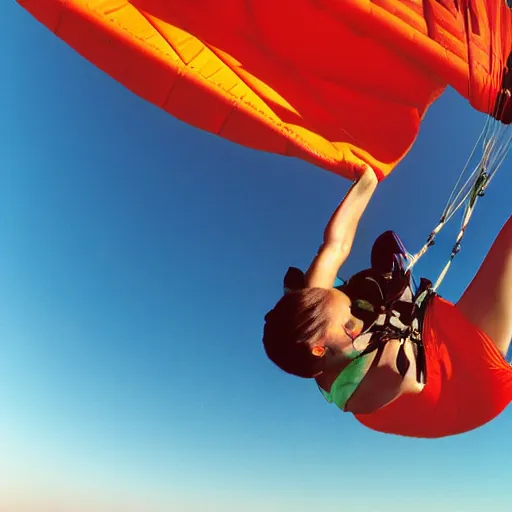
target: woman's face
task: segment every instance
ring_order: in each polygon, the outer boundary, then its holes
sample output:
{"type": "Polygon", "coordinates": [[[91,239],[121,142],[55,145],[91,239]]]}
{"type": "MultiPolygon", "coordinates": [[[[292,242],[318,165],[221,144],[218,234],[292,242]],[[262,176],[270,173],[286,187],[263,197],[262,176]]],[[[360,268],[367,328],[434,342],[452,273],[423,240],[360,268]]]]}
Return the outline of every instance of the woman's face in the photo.
{"type": "Polygon", "coordinates": [[[352,314],[351,307],[351,301],[347,295],[340,291],[333,288],[331,291],[332,296],[329,306],[331,316],[331,320],[325,345],[329,350],[330,357],[339,358],[346,358],[350,353],[354,351],[353,340],[361,334],[364,326],[363,321],[357,318],[352,314]]]}

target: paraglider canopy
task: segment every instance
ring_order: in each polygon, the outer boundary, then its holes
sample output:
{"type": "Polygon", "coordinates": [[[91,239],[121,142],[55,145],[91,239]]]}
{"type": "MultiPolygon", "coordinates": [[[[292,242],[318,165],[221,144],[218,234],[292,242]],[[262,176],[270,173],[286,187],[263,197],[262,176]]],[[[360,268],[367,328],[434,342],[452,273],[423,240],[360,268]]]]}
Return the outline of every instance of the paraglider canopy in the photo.
{"type": "Polygon", "coordinates": [[[381,179],[390,173],[415,141],[422,118],[430,105],[449,84],[470,101],[474,108],[510,123],[510,77],[506,81],[508,60],[512,46],[512,21],[510,9],[504,0],[343,0],[295,0],[274,0],[270,2],[238,0],[203,0],[17,0],[29,12],[90,61],[137,94],[185,122],[248,147],[303,159],[351,179],[364,162],[371,165],[381,179]]]}

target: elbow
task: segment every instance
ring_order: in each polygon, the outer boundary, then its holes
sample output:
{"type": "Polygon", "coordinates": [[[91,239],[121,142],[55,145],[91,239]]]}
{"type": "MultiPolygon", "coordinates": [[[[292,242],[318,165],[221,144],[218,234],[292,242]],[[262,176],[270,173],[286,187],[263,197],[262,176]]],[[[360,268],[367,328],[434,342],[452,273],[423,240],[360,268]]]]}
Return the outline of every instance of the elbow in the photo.
{"type": "Polygon", "coordinates": [[[352,244],[346,241],[342,241],[336,245],[335,250],[337,254],[339,259],[346,260],[351,252],[352,244]]]}
{"type": "Polygon", "coordinates": [[[333,230],[327,230],[324,234],[324,239],[323,243],[322,248],[331,252],[348,256],[351,250],[353,244],[354,236],[349,236],[346,229],[343,234],[339,234],[333,230]]]}
{"type": "Polygon", "coordinates": [[[330,255],[332,260],[337,262],[341,262],[345,261],[348,257],[350,253],[352,244],[348,241],[343,239],[326,239],[323,246],[322,250],[326,253],[330,255]]]}

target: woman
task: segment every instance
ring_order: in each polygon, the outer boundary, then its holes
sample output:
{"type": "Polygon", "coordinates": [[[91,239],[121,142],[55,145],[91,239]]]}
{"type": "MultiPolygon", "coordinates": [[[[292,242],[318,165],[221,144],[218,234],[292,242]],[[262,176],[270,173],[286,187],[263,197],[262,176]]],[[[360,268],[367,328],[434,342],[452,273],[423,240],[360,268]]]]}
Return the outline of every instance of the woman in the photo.
{"type": "Polygon", "coordinates": [[[398,238],[391,231],[379,237],[372,250],[372,267],[357,274],[345,286],[333,287],[338,272],[351,250],[358,223],[377,186],[377,180],[372,170],[367,168],[331,217],[324,234],[324,242],[306,274],[291,268],[285,279],[286,293],[266,316],[263,341],[267,356],[284,371],[305,378],[314,378],[325,398],[356,417],[364,425],[378,431],[414,437],[434,438],[457,434],[477,428],[496,417],[512,401],[512,367],[505,359],[512,338],[512,216],[505,224],[473,280],[455,306],[431,291],[429,281],[423,279],[419,290],[412,290],[410,275],[404,268],[405,251],[398,238]]]}

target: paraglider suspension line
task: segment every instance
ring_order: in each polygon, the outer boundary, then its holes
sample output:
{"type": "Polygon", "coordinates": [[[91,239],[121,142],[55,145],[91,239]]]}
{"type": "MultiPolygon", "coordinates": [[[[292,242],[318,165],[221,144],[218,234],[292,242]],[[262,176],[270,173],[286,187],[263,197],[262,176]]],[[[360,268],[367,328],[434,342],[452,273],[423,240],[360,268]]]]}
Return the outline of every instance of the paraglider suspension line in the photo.
{"type": "Polygon", "coordinates": [[[454,215],[458,211],[464,207],[460,231],[453,246],[449,259],[433,287],[433,291],[437,290],[447,273],[453,260],[460,250],[465,232],[479,199],[484,196],[487,188],[497,171],[501,166],[510,148],[512,141],[511,127],[489,117],[480,136],[473,149],[452,191],[438,224],[430,234],[422,248],[414,255],[409,255],[409,263],[406,270],[411,270],[426,252],[435,244],[436,236],[454,215]],[[482,144],[482,155],[473,171],[461,187],[463,178],[470,166],[476,151],[481,142],[482,144]]]}

